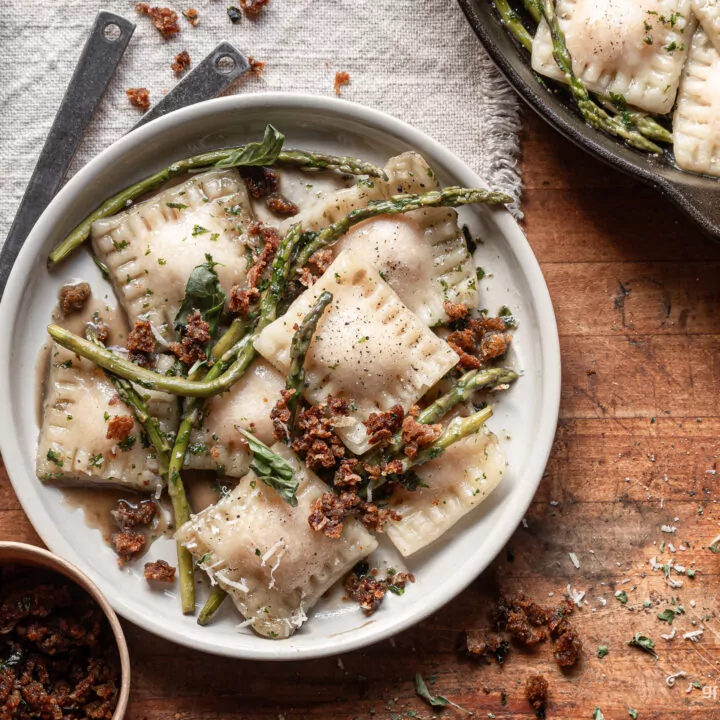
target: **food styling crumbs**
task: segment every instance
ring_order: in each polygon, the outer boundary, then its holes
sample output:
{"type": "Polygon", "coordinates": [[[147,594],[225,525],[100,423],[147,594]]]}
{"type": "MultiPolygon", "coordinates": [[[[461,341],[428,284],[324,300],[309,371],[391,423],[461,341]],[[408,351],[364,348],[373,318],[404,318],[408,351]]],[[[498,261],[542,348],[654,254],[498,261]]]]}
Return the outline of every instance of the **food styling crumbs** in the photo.
{"type": "Polygon", "coordinates": [[[256,59],[252,56],[248,56],[248,60],[250,71],[254,73],[257,77],[262,77],[266,63],[256,59]]]}
{"type": "Polygon", "coordinates": [[[335,92],[338,97],[341,93],[341,87],[350,84],[351,79],[349,73],[343,71],[339,71],[335,73],[334,83],[333,87],[335,92]]]}
{"type": "Polygon", "coordinates": [[[131,88],[126,90],[126,94],[131,105],[145,111],[150,108],[150,93],[148,89],[144,88],[131,88]]]}
{"type": "Polygon", "coordinates": [[[120,665],[116,647],[109,624],[100,609],[84,591],[57,574],[43,570],[8,566],[0,569],[0,717],[4,720],[30,720],[34,718],[51,718],[59,720],[111,720],[117,703],[120,683],[120,665]]]}
{"type": "Polygon", "coordinates": [[[199,14],[196,8],[189,8],[182,11],[183,16],[187,19],[190,24],[194,26],[197,26],[199,22],[199,14]]]}
{"type": "Polygon", "coordinates": [[[165,7],[150,7],[148,3],[140,2],[135,5],[135,11],[139,14],[150,17],[158,31],[166,38],[170,37],[180,32],[179,18],[177,13],[169,8],[165,7]]]}
{"type": "Polygon", "coordinates": [[[190,66],[191,62],[191,58],[187,51],[184,50],[175,56],[174,60],[170,67],[174,72],[179,74],[183,72],[190,66]]]}

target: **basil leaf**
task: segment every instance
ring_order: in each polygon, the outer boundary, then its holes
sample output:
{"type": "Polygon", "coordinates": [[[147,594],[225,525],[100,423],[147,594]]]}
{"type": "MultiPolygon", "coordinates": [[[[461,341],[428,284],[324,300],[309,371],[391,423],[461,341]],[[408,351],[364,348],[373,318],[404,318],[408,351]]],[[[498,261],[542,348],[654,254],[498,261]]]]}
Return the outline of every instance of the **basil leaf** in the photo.
{"type": "Polygon", "coordinates": [[[658,656],[655,652],[655,645],[653,640],[647,636],[641,633],[636,633],[634,637],[626,643],[630,646],[637,647],[650,654],[657,660],[658,656]]]}
{"type": "Polygon", "coordinates": [[[186,285],[185,296],[175,319],[175,331],[179,336],[182,326],[187,324],[188,317],[195,310],[199,310],[204,320],[210,324],[210,333],[212,337],[217,326],[226,298],[225,294],[220,285],[215,268],[216,264],[210,255],[206,255],[206,262],[194,268],[189,277],[186,285]]]}
{"type": "Polygon", "coordinates": [[[296,494],[299,483],[295,478],[292,467],[282,458],[251,434],[239,426],[234,426],[244,436],[250,446],[253,456],[249,466],[260,480],[276,491],[279,496],[292,507],[296,507],[298,503],[296,494]]]}
{"type": "Polygon", "coordinates": [[[268,124],[265,129],[263,141],[251,143],[237,149],[225,159],[217,162],[215,167],[260,166],[270,166],[276,162],[283,146],[285,136],[274,127],[268,124]]]}
{"type": "Polygon", "coordinates": [[[450,701],[442,695],[434,696],[431,695],[421,674],[417,673],[415,677],[415,690],[417,695],[428,703],[431,707],[444,707],[451,703],[450,701]]]}
{"type": "Polygon", "coordinates": [[[605,720],[605,717],[602,711],[599,707],[595,707],[594,711],[593,712],[593,720],[605,720]]]}

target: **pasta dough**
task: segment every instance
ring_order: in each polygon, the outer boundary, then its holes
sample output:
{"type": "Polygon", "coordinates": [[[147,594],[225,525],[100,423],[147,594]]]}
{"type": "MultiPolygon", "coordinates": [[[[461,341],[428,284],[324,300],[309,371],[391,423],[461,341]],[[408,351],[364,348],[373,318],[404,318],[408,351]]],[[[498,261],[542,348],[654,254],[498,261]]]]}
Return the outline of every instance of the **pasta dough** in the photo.
{"type": "MultiPolygon", "coordinates": [[[[556,6],[575,72],[590,90],[608,96],[612,93],[623,97],[629,104],[652,113],[666,114],[673,108],[681,73],[695,25],[691,10],[691,0],[558,0],[556,6]]],[[[565,77],[553,58],[551,34],[544,19],[540,24],[533,43],[532,66],[537,73],[565,82],[565,77]]]]}
{"type": "Polygon", "coordinates": [[[237,426],[252,432],[263,442],[269,445],[274,442],[273,427],[269,414],[285,386],[285,377],[260,357],[251,366],[239,381],[232,386],[228,392],[213,397],[206,404],[206,412],[201,426],[193,430],[184,466],[193,469],[212,469],[232,477],[241,477],[248,472],[250,457],[246,442],[237,430],[237,426]]]}
{"type": "Polygon", "coordinates": [[[416,469],[416,473],[427,487],[420,487],[414,491],[399,489],[395,492],[392,508],[402,515],[402,519],[389,524],[386,532],[390,539],[404,556],[410,555],[429,545],[447,531],[466,514],[486,499],[502,479],[507,463],[494,434],[486,430],[455,443],[440,457],[416,469]]]}
{"type": "Polygon", "coordinates": [[[692,0],[692,10],[699,21],[705,33],[712,42],[716,49],[720,49],[720,0],[692,0]]]}
{"type": "Polygon", "coordinates": [[[355,409],[351,413],[354,424],[336,429],[344,443],[355,453],[362,454],[370,447],[363,422],[372,412],[385,411],[399,403],[406,411],[458,362],[458,356],[446,343],[421,323],[377,273],[356,251],[347,250],[340,254],[320,279],[293,302],[287,313],[264,329],[255,343],[257,351],[285,374],[290,366],[290,347],[295,327],[307,314],[321,292],[329,290],[334,298],[319,322],[305,359],[306,383],[305,396],[313,405],[324,401],[328,395],[353,400],[355,409]]]}
{"type": "MultiPolygon", "coordinates": [[[[159,467],[153,448],[143,446],[142,429],[136,420],[126,441],[122,443],[106,437],[108,422],[116,415],[132,415],[131,411],[118,397],[115,389],[103,372],[88,360],[80,359],[71,352],[59,346],[53,346],[50,360],[51,364],[40,432],[36,465],[37,475],[42,481],[71,486],[120,486],[142,491],[153,491],[165,481],[158,473],[159,467]]],[[[175,397],[138,388],[139,392],[148,397],[149,413],[158,418],[163,432],[174,433],[178,423],[178,406],[175,397]]]]}
{"type": "Polygon", "coordinates": [[[118,298],[132,324],[139,318],[150,320],[166,337],[171,337],[174,320],[184,297],[186,283],[193,269],[206,261],[206,254],[219,264],[216,268],[221,285],[227,292],[233,284],[242,284],[247,267],[241,236],[252,221],[248,196],[244,183],[235,169],[206,171],[181,184],[160,192],[151,198],[113,217],[94,222],[92,230],[93,249],[108,268],[118,298]]]}
{"type": "Polygon", "coordinates": [[[292,508],[251,472],[239,482],[238,486],[216,504],[196,515],[176,532],[176,538],[199,560],[198,564],[213,580],[229,593],[239,611],[258,634],[274,638],[287,638],[308,619],[306,614],[329,588],[352,568],[354,564],[377,548],[377,541],[356,519],[346,520],[341,538],[335,540],[311,529],[307,520],[314,501],[329,488],[304,467],[284,445],[277,443],[272,449],[292,465],[299,483],[297,508],[292,508]]]}
{"type": "Polygon", "coordinates": [[[693,38],[690,53],[681,84],[678,102],[674,117],[673,126],[674,155],[678,166],[682,169],[711,175],[720,176],[720,53],[710,40],[703,27],[699,27],[693,38]]]}

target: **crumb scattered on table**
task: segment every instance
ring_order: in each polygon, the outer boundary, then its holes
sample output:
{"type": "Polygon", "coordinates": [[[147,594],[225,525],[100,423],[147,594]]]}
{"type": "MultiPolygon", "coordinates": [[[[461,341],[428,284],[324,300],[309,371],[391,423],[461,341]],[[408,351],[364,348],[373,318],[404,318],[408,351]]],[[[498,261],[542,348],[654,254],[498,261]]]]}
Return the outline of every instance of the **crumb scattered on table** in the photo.
{"type": "Polygon", "coordinates": [[[334,90],[337,95],[341,95],[341,87],[350,84],[350,74],[344,71],[339,71],[335,73],[334,86],[334,90]]]}
{"type": "Polygon", "coordinates": [[[150,7],[148,3],[140,2],[135,5],[136,12],[140,14],[149,16],[160,33],[165,37],[170,37],[180,32],[180,27],[178,21],[179,18],[177,13],[169,8],[165,7],[150,7]]]}
{"type": "Polygon", "coordinates": [[[191,59],[187,51],[185,49],[175,56],[174,60],[170,67],[174,72],[179,74],[183,72],[189,67],[191,63],[191,59]]]}
{"type": "Polygon", "coordinates": [[[144,568],[144,575],[146,580],[151,581],[169,583],[173,583],[175,579],[176,568],[170,565],[165,560],[160,560],[153,562],[145,563],[144,568]]]}
{"type": "Polygon", "coordinates": [[[248,60],[251,72],[255,73],[257,76],[262,77],[264,69],[266,63],[261,61],[256,60],[253,56],[248,56],[248,60]]]}
{"type": "Polygon", "coordinates": [[[126,90],[126,94],[131,105],[145,111],[150,107],[150,98],[149,100],[150,92],[145,88],[131,88],[126,90]]]}
{"type": "Polygon", "coordinates": [[[268,5],[270,0],[240,0],[240,6],[247,17],[253,17],[259,15],[265,6],[268,5]]]}
{"type": "Polygon", "coordinates": [[[189,8],[182,11],[183,16],[187,19],[190,24],[197,27],[199,20],[199,14],[196,8],[189,8]]]}

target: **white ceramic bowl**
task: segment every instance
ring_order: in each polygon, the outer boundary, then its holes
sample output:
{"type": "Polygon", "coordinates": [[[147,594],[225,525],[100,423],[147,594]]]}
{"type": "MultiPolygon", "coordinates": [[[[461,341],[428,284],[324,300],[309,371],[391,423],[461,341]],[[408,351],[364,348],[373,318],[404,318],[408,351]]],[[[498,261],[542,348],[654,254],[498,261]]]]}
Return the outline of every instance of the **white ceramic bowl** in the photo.
{"type": "MultiPolygon", "coordinates": [[[[153,592],[142,577],[142,566],[119,569],[97,531],[84,525],[81,513],[64,504],[60,490],[42,486],[33,473],[37,432],[34,391],[36,359],[60,285],[77,276],[89,280],[97,292],[103,281],[87,252],[79,252],[50,276],[44,263],[49,250],[88,213],[113,193],[175,160],[207,150],[257,139],[268,121],[287,134],[287,145],[357,156],[382,164],[389,156],[412,148],[422,153],[437,172],[443,184],[477,186],[485,183],[458,158],[422,133],[385,114],[336,99],[285,94],[230,96],[196,105],[160,118],[120,139],[81,170],[56,197],[33,229],[13,269],[0,309],[0,323],[6,339],[0,346],[0,447],[15,490],[29,518],[50,549],[81,568],[97,583],[118,613],[157,635],[204,651],[236,657],[273,660],[317,657],[349,651],[385,638],[416,623],[453,598],[487,567],[519,524],[537,488],[549,454],[557,422],[560,388],[560,357],[556,325],[550,298],[539,266],[522,232],[508,212],[501,208],[463,207],[460,218],[483,240],[475,257],[489,274],[481,283],[483,305],[494,311],[507,304],[520,320],[510,360],[524,375],[510,392],[501,395],[489,427],[498,434],[511,463],[504,481],[489,499],[436,543],[406,563],[418,578],[402,597],[390,596],[379,612],[367,619],[353,604],[343,603],[336,594],[321,602],[304,628],[289,640],[271,641],[234,628],[239,619],[229,606],[223,608],[217,621],[204,629],[180,613],[177,598],[170,592],[153,592]]],[[[150,553],[174,563],[174,546],[168,539],[155,543],[150,553]]]]}

